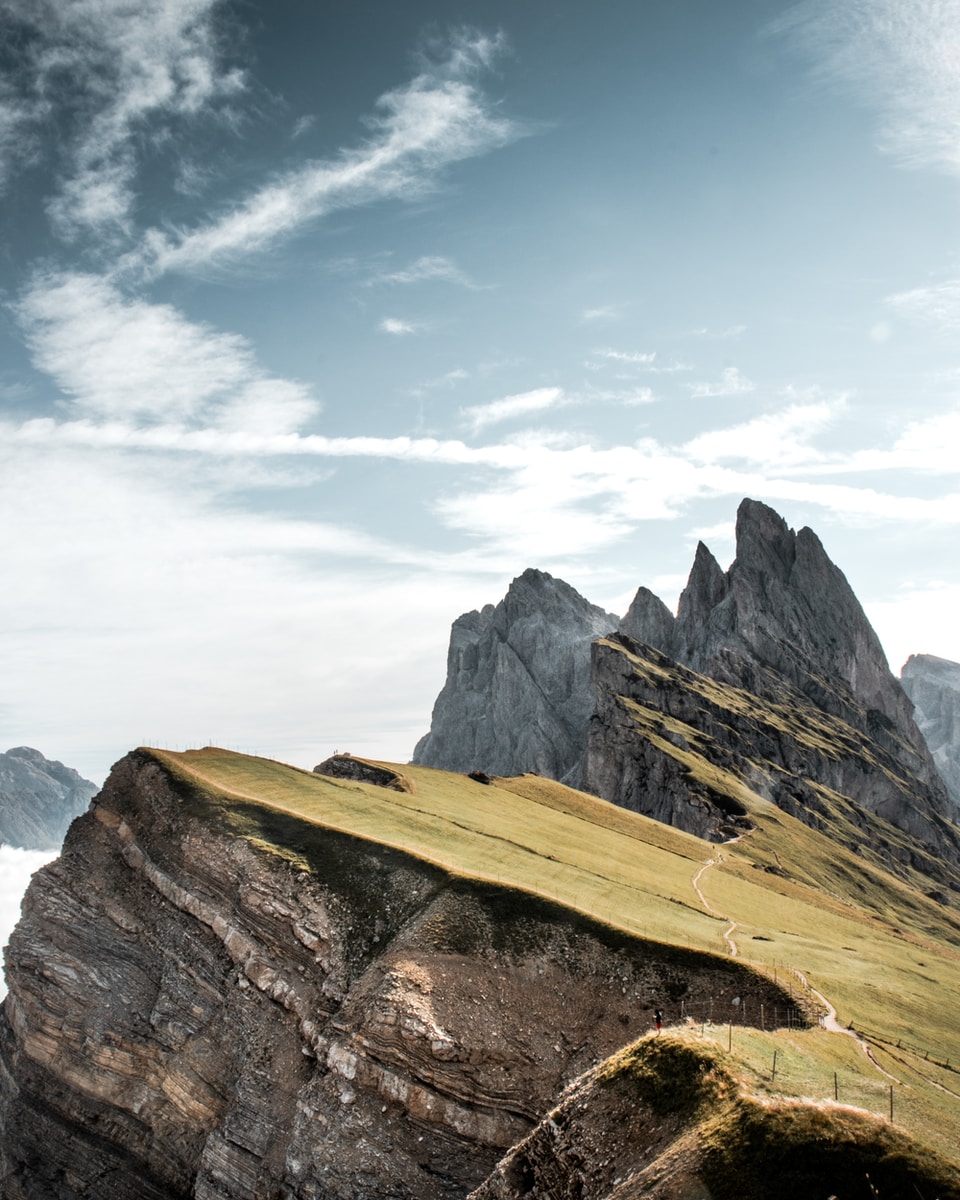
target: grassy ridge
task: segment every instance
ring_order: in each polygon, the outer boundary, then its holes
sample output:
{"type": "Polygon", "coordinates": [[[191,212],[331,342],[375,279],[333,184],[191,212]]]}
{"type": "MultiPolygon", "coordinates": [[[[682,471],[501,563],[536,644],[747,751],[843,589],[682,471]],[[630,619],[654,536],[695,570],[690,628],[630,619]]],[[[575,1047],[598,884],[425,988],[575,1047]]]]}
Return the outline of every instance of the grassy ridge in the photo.
{"type": "Polygon", "coordinates": [[[874,1033],[875,1066],[854,1039],[822,1030],[775,1034],[736,1029],[728,1052],[726,1030],[713,1033],[758,1094],[832,1098],[836,1073],[841,1102],[886,1115],[893,1082],[896,1123],[957,1161],[960,1093],[960,1027],[954,1005],[960,986],[960,927],[954,915],[905,883],[755,796],[747,798],[757,830],[739,842],[718,847],[535,775],[496,781],[493,787],[431,768],[382,764],[403,775],[409,790],[400,792],[353,781],[331,779],[266,760],[210,748],[182,753],[149,751],[233,830],[309,868],[308,844],[326,827],[397,848],[459,874],[537,893],[632,933],[715,953],[727,953],[726,930],[742,959],[783,978],[796,968],[837,1008],[840,1020],[874,1033]],[[694,876],[712,860],[698,880],[706,905],[693,887],[694,876]],[[777,1078],[771,1079],[774,1049],[780,1058],[777,1078]]]}

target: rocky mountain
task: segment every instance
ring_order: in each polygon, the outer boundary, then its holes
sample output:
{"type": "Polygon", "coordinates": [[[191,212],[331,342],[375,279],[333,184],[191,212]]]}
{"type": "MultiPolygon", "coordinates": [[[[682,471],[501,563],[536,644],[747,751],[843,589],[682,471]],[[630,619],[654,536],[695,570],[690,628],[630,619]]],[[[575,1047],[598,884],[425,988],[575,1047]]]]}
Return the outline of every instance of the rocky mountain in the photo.
{"type": "Polygon", "coordinates": [[[590,683],[590,644],[617,625],[619,619],[586,601],[573,588],[543,572],[530,569],[514,580],[502,602],[460,616],[452,626],[445,685],[435,704],[430,732],[418,742],[412,761],[445,769],[468,771],[474,767],[498,774],[517,774],[528,770],[577,785],[585,743],[586,724],[592,710],[590,683]]]}
{"type": "Polygon", "coordinates": [[[960,809],[960,664],[928,654],[911,655],[901,670],[901,685],[915,707],[915,719],[931,751],[940,774],[955,805],[960,809]]]}
{"type": "Polygon", "coordinates": [[[604,798],[716,841],[735,835],[739,816],[734,784],[718,788],[695,782],[688,753],[710,746],[698,770],[727,770],[810,823],[833,823],[837,836],[849,841],[870,828],[871,845],[892,865],[910,863],[940,882],[952,881],[960,859],[959,807],[948,795],[904,690],[890,672],[882,648],[850,586],[809,528],[795,532],[768,506],[748,499],[738,507],[736,559],[725,573],[701,542],[675,618],[658,598],[642,586],[621,621],[592,607],[572,589],[538,572],[525,572],[499,607],[462,618],[454,626],[447,683],[436,702],[431,733],[418,744],[414,761],[459,770],[480,769],[503,775],[531,771],[574,780],[604,798]],[[525,657],[520,687],[517,669],[494,671],[488,665],[519,630],[532,629],[548,652],[525,657]],[[487,724],[510,725],[510,737],[484,741],[487,724]],[[603,624],[627,642],[590,640],[603,624]],[[434,730],[442,731],[443,758],[438,757],[434,730]],[[591,643],[594,657],[588,670],[584,661],[591,643]],[[464,639],[464,628],[477,632],[474,640],[464,639]]]}
{"type": "MultiPolygon", "coordinates": [[[[567,1083],[649,1027],[654,1003],[670,1006],[671,1016],[720,1010],[739,1024],[767,1012],[767,1025],[810,1021],[789,988],[738,961],[637,936],[527,892],[459,876],[412,854],[342,830],[355,806],[373,803],[387,810],[414,787],[391,771],[367,792],[349,777],[303,781],[304,772],[227,755],[219,782],[201,751],[192,773],[177,756],[137,751],[118,763],[91,811],[72,824],[61,857],[34,877],[6,957],[10,993],[0,1013],[0,1189],[6,1200],[328,1200],[447,1200],[479,1186],[507,1150],[529,1134],[567,1083]],[[307,796],[306,812],[327,813],[328,822],[293,814],[298,789],[307,796]],[[254,800],[264,782],[280,808],[254,800]]],[[[501,812],[512,796],[499,791],[501,812]]]]}
{"type": "Polygon", "coordinates": [[[17,747],[0,754],[0,843],[27,849],[54,849],[59,847],[72,820],[86,810],[98,787],[58,761],[48,760],[37,750],[27,747],[17,747]]]}

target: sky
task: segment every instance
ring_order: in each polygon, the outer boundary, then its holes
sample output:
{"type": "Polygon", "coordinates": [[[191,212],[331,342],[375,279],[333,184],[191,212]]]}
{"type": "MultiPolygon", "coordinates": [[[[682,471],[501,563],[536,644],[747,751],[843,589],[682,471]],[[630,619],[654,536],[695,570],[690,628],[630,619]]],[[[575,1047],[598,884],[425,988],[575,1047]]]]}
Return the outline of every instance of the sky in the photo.
{"type": "Polygon", "coordinates": [[[608,610],[622,613],[641,583],[674,606],[701,538],[728,565],[737,505],[745,495],[771,504],[795,528],[810,525],[854,586],[896,670],[915,651],[960,660],[957,455],[960,431],[960,0],[649,0],[406,0],[0,0],[0,748],[29,744],[99,783],[120,756],[141,743],[179,749],[212,743],[309,767],[336,750],[407,761],[443,682],[449,625],[460,613],[496,601],[527,566],[550,571],[608,610]]]}

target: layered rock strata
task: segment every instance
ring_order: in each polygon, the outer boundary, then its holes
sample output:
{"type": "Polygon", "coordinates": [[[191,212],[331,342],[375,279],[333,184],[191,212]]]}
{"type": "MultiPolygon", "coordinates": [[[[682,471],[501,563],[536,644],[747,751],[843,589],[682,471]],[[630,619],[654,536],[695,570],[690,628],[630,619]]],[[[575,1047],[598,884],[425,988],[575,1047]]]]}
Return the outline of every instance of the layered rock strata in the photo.
{"type": "Polygon", "coordinates": [[[899,759],[855,726],[818,708],[769,668],[739,665],[728,674],[751,679],[752,689],[739,688],[681,666],[664,654],[621,634],[598,640],[593,647],[593,673],[597,688],[597,709],[589,724],[583,786],[619,804],[712,841],[735,838],[751,827],[758,799],[767,801],[854,849],[865,846],[876,860],[896,869],[905,867],[960,889],[960,831],[937,812],[936,800],[919,780],[905,772],[899,759]]]}
{"type": "Polygon", "coordinates": [[[735,962],[630,937],[529,895],[465,881],[403,853],[309,823],[291,847],[289,815],[235,797],[226,813],[149,752],[136,752],[118,764],[92,811],[73,823],[60,858],[35,876],[6,958],[10,992],[0,1016],[0,1190],[6,1200],[309,1200],[461,1198],[486,1177],[502,1154],[531,1130],[571,1079],[648,1027],[657,1003],[676,1018],[684,1006],[723,1005],[731,1013],[787,1011],[791,998],[776,986],[735,962]]]}
{"type": "Polygon", "coordinates": [[[900,1131],[870,1113],[822,1103],[763,1099],[744,1093],[725,1068],[714,1044],[666,1036],[644,1040],[580,1078],[528,1137],[509,1152],[469,1200],[685,1200],[808,1200],[815,1196],[956,1196],[960,1195],[960,1171],[934,1154],[919,1154],[900,1131]]]}

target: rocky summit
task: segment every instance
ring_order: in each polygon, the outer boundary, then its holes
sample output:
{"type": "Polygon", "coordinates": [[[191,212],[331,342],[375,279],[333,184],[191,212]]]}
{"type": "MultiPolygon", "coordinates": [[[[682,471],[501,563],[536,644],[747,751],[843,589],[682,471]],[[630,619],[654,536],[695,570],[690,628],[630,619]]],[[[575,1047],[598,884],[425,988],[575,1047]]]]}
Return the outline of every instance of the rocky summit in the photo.
{"type": "Polygon", "coordinates": [[[754,787],[803,820],[830,824],[847,843],[863,838],[895,868],[914,865],[940,883],[960,884],[960,806],[948,793],[924,736],[914,719],[911,700],[889,669],[882,648],[851,587],[811,529],[792,530],[771,507],[746,498],[737,513],[735,560],[725,572],[701,542],[675,617],[648,588],[641,587],[622,619],[602,612],[565,584],[530,570],[514,582],[502,603],[454,623],[446,684],[435,705],[431,732],[417,746],[415,761],[461,771],[474,769],[509,775],[532,771],[577,782],[600,797],[718,842],[737,835],[742,814],[735,798],[738,786],[754,787]],[[512,649],[533,628],[541,651],[517,661],[512,649]],[[506,727],[510,734],[489,739],[487,729],[506,727]],[[727,783],[707,786],[720,769],[727,783]]]}
{"type": "Polygon", "coordinates": [[[86,809],[98,789],[96,784],[84,779],[74,770],[57,761],[47,759],[37,750],[23,746],[11,749],[0,755],[0,843],[27,849],[54,849],[59,847],[72,820],[86,809]]]}
{"type": "Polygon", "coordinates": [[[618,624],[616,617],[589,603],[570,586],[544,572],[530,569],[514,580],[502,602],[462,615],[453,624],[447,663],[447,679],[434,707],[431,729],[416,746],[412,761],[446,769],[467,771],[475,767],[504,776],[532,771],[576,785],[579,780],[587,722],[593,706],[590,683],[590,644],[618,624]]]}

